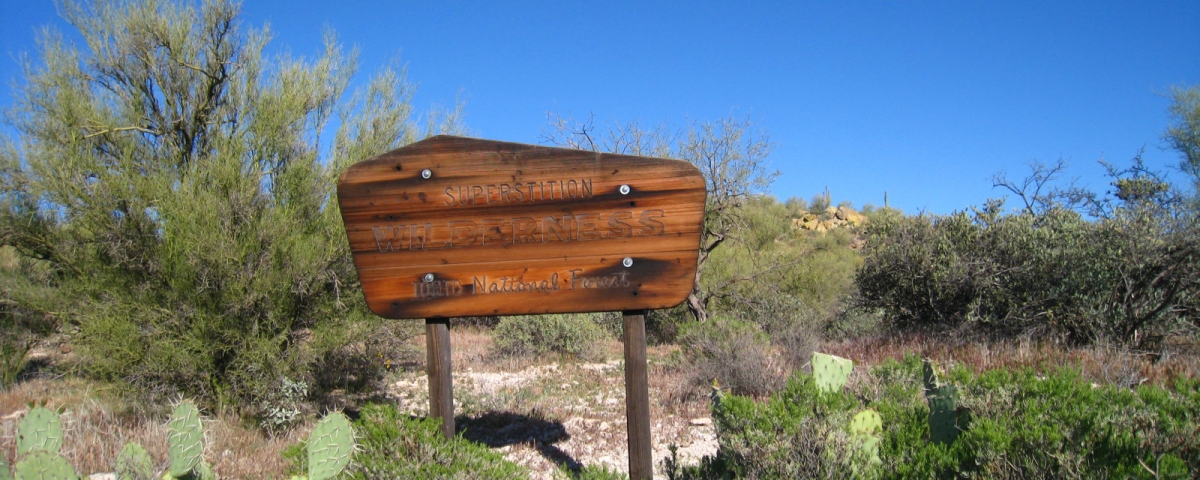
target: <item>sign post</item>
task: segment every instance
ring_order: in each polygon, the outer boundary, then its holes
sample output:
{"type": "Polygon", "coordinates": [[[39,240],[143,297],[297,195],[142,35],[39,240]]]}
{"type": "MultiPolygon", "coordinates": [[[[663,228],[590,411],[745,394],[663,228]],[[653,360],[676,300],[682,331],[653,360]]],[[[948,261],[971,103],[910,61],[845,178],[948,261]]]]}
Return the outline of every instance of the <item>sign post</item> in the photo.
{"type": "Polygon", "coordinates": [[[449,317],[623,311],[631,478],[651,478],[651,462],[644,315],[644,310],[673,307],[683,302],[693,287],[706,198],[704,176],[689,162],[536,146],[439,135],[352,165],[338,182],[338,202],[368,307],[383,318],[426,319],[431,416],[441,416],[445,435],[454,436],[448,321],[449,317]]]}
{"type": "Polygon", "coordinates": [[[430,407],[428,416],[442,419],[442,432],[446,438],[453,438],[455,434],[455,422],[454,418],[451,359],[451,351],[448,319],[426,319],[427,369],[430,407]]]}
{"type": "Polygon", "coordinates": [[[629,473],[631,478],[652,478],[653,472],[647,369],[645,323],[645,311],[625,311],[623,315],[623,334],[625,373],[629,473]]]}

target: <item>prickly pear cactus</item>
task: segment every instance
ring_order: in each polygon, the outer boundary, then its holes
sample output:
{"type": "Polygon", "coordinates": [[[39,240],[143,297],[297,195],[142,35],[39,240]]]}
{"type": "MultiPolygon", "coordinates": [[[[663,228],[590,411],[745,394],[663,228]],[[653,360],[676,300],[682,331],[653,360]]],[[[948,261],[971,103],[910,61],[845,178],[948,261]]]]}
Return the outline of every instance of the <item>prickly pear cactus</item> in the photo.
{"type": "Polygon", "coordinates": [[[168,422],[168,452],[170,463],[168,473],[173,477],[182,477],[189,474],[201,462],[204,450],[202,425],[196,406],[190,402],[182,402],[175,408],[168,422]]]}
{"type": "Polygon", "coordinates": [[[925,388],[925,393],[929,404],[930,414],[928,419],[931,441],[944,444],[949,444],[955,441],[960,432],[968,428],[970,417],[969,411],[959,406],[959,400],[957,388],[953,385],[948,385],[940,382],[937,367],[929,361],[925,361],[923,367],[923,381],[925,388]]]}
{"type": "Polygon", "coordinates": [[[15,480],[79,480],[75,470],[69,464],[66,459],[56,453],[45,451],[33,451],[16,463],[14,475],[15,480]]]}
{"type": "Polygon", "coordinates": [[[17,457],[36,451],[42,451],[56,453],[61,449],[63,438],[61,422],[56,413],[44,407],[35,407],[28,412],[18,425],[17,444],[17,457]]]}
{"type": "Polygon", "coordinates": [[[190,477],[190,480],[215,480],[216,476],[212,471],[210,466],[205,461],[201,460],[194,469],[190,477]]]}
{"type": "Polygon", "coordinates": [[[933,390],[938,387],[938,378],[934,367],[930,361],[923,361],[923,382],[925,389],[926,395],[929,396],[933,390]]]}
{"type": "Polygon", "coordinates": [[[853,362],[848,359],[816,352],[814,351],[811,362],[812,372],[818,389],[823,392],[833,392],[840,391],[845,384],[853,367],[853,362]]]}
{"type": "Polygon", "coordinates": [[[958,397],[957,388],[953,385],[946,385],[934,388],[928,397],[930,412],[929,420],[930,440],[937,443],[950,444],[956,439],[960,431],[958,423],[958,397]]]}
{"type": "Polygon", "coordinates": [[[118,454],[115,467],[116,473],[118,480],[153,480],[154,476],[154,463],[149,453],[140,444],[134,443],[127,443],[118,454]]]}
{"type": "Polygon", "coordinates": [[[849,430],[852,434],[859,435],[880,435],[882,431],[882,419],[880,415],[873,410],[864,410],[853,417],[850,424],[849,430]]]}
{"type": "Polygon", "coordinates": [[[856,477],[862,476],[869,470],[883,464],[879,452],[881,442],[882,424],[882,417],[873,410],[864,410],[853,417],[849,427],[849,431],[854,444],[858,449],[851,466],[856,477]]]}
{"type": "Polygon", "coordinates": [[[316,426],[310,435],[307,447],[308,461],[308,478],[312,480],[324,480],[336,477],[349,464],[355,447],[353,430],[348,418],[340,412],[333,412],[325,416],[316,426]]]}

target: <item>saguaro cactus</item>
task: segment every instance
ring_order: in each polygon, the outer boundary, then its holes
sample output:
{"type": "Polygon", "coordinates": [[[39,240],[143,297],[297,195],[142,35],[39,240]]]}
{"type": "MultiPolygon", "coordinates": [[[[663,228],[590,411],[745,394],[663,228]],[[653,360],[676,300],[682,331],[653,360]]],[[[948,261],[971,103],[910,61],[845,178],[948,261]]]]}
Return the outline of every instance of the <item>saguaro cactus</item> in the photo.
{"type": "Polygon", "coordinates": [[[853,362],[847,359],[814,351],[811,362],[812,372],[818,389],[823,392],[835,392],[840,390],[845,384],[853,367],[853,362]]]}

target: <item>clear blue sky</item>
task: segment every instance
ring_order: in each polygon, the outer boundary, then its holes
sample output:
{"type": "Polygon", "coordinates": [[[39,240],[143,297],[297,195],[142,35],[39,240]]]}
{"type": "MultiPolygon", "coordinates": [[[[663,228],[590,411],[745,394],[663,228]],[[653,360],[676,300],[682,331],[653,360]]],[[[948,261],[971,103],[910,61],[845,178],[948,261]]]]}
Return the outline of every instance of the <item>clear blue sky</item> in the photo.
{"type": "MultiPolygon", "coordinates": [[[[684,123],[733,115],[754,119],[777,144],[771,164],[782,173],[772,190],[777,197],[810,197],[828,187],[836,201],[880,204],[886,190],[893,205],[909,212],[949,213],[1004,194],[991,187],[990,176],[998,171],[1023,176],[1027,162],[1066,159],[1080,183],[1102,191],[1107,185],[1097,159],[1126,162],[1143,146],[1149,166],[1166,170],[1179,162],[1176,153],[1164,150],[1161,136],[1167,124],[1165,91],[1174,84],[1200,84],[1200,2],[929,2],[487,2],[325,2],[297,0],[282,2],[246,1],[243,20],[254,27],[269,22],[276,38],[271,47],[310,57],[319,53],[322,29],[331,26],[344,44],[361,48],[361,78],[395,57],[408,66],[409,79],[419,84],[416,107],[450,106],[460,91],[467,101],[466,122],[477,137],[537,144],[550,110],[585,118],[591,112],[599,122],[684,123]]],[[[33,52],[34,32],[45,24],[67,29],[46,0],[0,0],[0,106],[10,105],[19,52],[33,52]]]]}

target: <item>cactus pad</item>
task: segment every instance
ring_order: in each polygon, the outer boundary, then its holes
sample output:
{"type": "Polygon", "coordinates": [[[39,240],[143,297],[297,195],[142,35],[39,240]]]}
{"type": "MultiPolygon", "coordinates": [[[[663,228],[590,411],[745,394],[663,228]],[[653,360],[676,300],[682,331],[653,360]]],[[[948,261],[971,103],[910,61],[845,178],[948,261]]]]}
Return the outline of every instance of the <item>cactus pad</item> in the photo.
{"type": "Polygon", "coordinates": [[[4,460],[3,455],[0,455],[0,480],[13,480],[13,475],[8,465],[4,460]]]}
{"type": "Polygon", "coordinates": [[[851,461],[851,468],[856,478],[863,476],[870,470],[882,465],[882,461],[879,456],[882,428],[882,417],[873,410],[864,410],[853,417],[848,428],[852,441],[853,448],[857,450],[852,452],[851,461]]]}
{"type": "Polygon", "coordinates": [[[879,435],[882,431],[882,419],[880,415],[873,410],[865,410],[855,415],[851,421],[849,430],[852,434],[859,435],[879,435]]]}
{"type": "Polygon", "coordinates": [[[63,440],[61,421],[56,413],[44,407],[36,407],[31,409],[19,423],[17,441],[17,452],[18,456],[37,451],[43,451],[57,453],[61,448],[63,440]]]}
{"type": "Polygon", "coordinates": [[[925,392],[927,396],[931,395],[933,390],[938,387],[938,378],[934,366],[928,361],[923,361],[923,383],[925,388],[925,392]]]}
{"type": "Polygon", "coordinates": [[[349,464],[354,451],[354,432],[347,417],[340,412],[334,412],[325,416],[316,426],[310,435],[307,448],[308,458],[308,477],[312,480],[322,480],[334,478],[349,464]]]}
{"type": "Polygon", "coordinates": [[[153,480],[154,476],[154,463],[149,453],[140,444],[134,443],[127,443],[118,454],[116,461],[115,469],[118,480],[153,480]]]}
{"type": "Polygon", "coordinates": [[[69,464],[66,459],[56,453],[45,451],[34,451],[24,457],[21,461],[17,462],[14,476],[16,480],[79,480],[76,472],[69,464]]]}
{"type": "Polygon", "coordinates": [[[957,410],[958,396],[956,387],[951,385],[934,388],[928,398],[930,411],[929,421],[930,441],[946,444],[952,443],[957,437],[960,430],[957,420],[957,410]]]}
{"type": "Polygon", "coordinates": [[[168,441],[170,466],[168,472],[172,477],[182,477],[190,473],[201,461],[203,454],[203,432],[198,410],[195,405],[190,402],[182,402],[175,408],[168,422],[168,441]]]}
{"type": "Polygon", "coordinates": [[[812,373],[818,389],[823,392],[835,392],[840,390],[845,384],[853,367],[853,362],[848,359],[816,352],[814,352],[811,361],[812,373]]]}
{"type": "Polygon", "coordinates": [[[212,471],[210,466],[205,461],[201,460],[194,469],[192,475],[190,476],[190,480],[215,480],[216,476],[212,471]]]}

